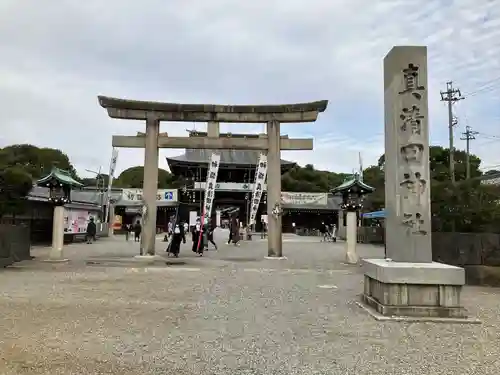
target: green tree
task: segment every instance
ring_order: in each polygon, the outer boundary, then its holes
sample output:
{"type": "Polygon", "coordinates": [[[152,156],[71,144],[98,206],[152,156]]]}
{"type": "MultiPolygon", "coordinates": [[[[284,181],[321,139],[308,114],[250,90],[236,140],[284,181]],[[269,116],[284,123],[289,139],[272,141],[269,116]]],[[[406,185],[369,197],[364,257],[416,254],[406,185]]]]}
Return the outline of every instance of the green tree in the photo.
{"type": "Polygon", "coordinates": [[[363,204],[365,212],[377,211],[382,210],[385,206],[385,180],[384,171],[378,166],[371,166],[367,168],[363,171],[363,181],[376,189],[374,192],[367,195],[363,204]]]}
{"type": "Polygon", "coordinates": [[[99,177],[86,178],[82,178],[81,181],[84,185],[90,187],[94,187],[99,186],[100,188],[104,187],[107,188],[109,180],[109,175],[105,174],[100,174],[99,177]]]}
{"type": "MultiPolygon", "coordinates": [[[[431,180],[444,181],[450,180],[449,165],[450,155],[449,148],[444,148],[440,146],[430,146],[429,151],[429,160],[430,164],[431,180]]],[[[466,179],[466,152],[462,150],[455,150],[454,156],[455,166],[455,180],[460,181],[466,179]]],[[[475,155],[470,155],[471,173],[471,178],[478,177],[482,174],[479,169],[481,162],[480,158],[475,155]]],[[[378,166],[383,170],[385,163],[385,155],[382,155],[378,161],[378,166]]]]}
{"type": "MultiPolygon", "coordinates": [[[[449,169],[449,149],[438,146],[430,147],[431,205],[433,230],[438,231],[477,232],[498,232],[500,227],[500,186],[480,184],[481,172],[479,168],[481,161],[476,155],[470,155],[471,167],[471,179],[466,181],[466,152],[459,150],[455,151],[456,168],[455,168],[457,184],[451,184],[449,169]]],[[[383,179],[383,169],[385,165],[385,157],[383,154],[379,159],[377,166],[368,168],[365,172],[365,181],[377,188],[383,184],[378,185],[383,179]]],[[[376,195],[380,190],[368,196],[367,201],[373,204],[373,208],[383,207],[384,195],[376,195]]],[[[494,174],[494,170],[488,174],[494,174]]]]}
{"type": "Polygon", "coordinates": [[[431,199],[434,230],[441,231],[474,232],[498,232],[500,227],[500,186],[496,185],[488,185],[480,184],[478,180],[469,180],[454,185],[449,181],[433,181],[431,189],[431,199]]]}
{"type": "Polygon", "coordinates": [[[59,150],[50,148],[39,148],[35,146],[27,144],[17,144],[0,149],[0,166],[9,167],[19,167],[27,173],[32,176],[34,181],[48,174],[53,166],[69,171],[74,179],[78,179],[77,173],[66,154],[59,150]]]}
{"type": "MultiPolygon", "coordinates": [[[[143,188],[144,170],[144,166],[136,166],[127,169],[122,172],[116,180],[114,180],[113,185],[117,187],[126,188],[143,188]]],[[[179,188],[183,186],[182,180],[183,181],[182,177],[178,177],[163,169],[159,168],[158,171],[158,189],[179,188]]]]}
{"type": "Polygon", "coordinates": [[[304,167],[296,166],[282,176],[282,190],[292,192],[327,192],[342,183],[346,177],[346,174],[317,170],[310,163],[304,167]]]}
{"type": "Polygon", "coordinates": [[[7,167],[5,168],[1,168],[0,177],[0,217],[9,214],[15,215],[24,212],[26,198],[33,186],[33,179],[23,168],[17,167],[7,167]]]}

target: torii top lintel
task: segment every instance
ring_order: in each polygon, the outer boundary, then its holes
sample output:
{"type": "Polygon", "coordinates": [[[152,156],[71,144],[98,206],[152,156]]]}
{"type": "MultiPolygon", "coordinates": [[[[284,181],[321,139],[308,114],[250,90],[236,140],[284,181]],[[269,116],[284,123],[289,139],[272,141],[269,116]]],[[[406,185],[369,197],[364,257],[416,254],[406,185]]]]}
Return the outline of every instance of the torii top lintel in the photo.
{"type": "Polygon", "coordinates": [[[206,122],[210,121],[242,123],[261,123],[275,120],[281,122],[291,123],[296,122],[315,122],[319,112],[324,112],[328,104],[327,100],[305,103],[274,105],[224,105],[202,104],[184,104],[130,100],[102,96],[98,96],[99,104],[108,111],[108,115],[113,118],[141,120],[154,119],[159,121],[194,122],[206,122]]]}

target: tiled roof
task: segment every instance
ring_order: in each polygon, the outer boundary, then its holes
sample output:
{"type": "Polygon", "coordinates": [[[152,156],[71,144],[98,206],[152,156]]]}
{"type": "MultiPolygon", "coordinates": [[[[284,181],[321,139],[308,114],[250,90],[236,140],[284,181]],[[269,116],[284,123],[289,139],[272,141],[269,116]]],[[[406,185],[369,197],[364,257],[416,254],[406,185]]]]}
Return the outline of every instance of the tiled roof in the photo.
{"type": "MultiPolygon", "coordinates": [[[[260,151],[242,150],[221,150],[199,149],[186,149],[186,151],[183,155],[167,158],[167,162],[191,163],[209,163],[213,151],[218,152],[221,156],[221,164],[230,165],[255,165],[258,163],[260,155],[260,151]]],[[[241,134],[221,133],[219,137],[244,138],[259,138],[259,134],[241,134]]],[[[207,136],[207,132],[200,132],[190,131],[190,137],[203,137],[207,136]]],[[[290,161],[281,160],[281,164],[291,166],[295,165],[295,163],[290,161]]]]}
{"type": "Polygon", "coordinates": [[[81,187],[84,185],[72,178],[72,176],[67,171],[54,167],[53,167],[49,175],[37,181],[38,186],[39,185],[44,185],[51,181],[53,179],[55,179],[61,183],[62,183],[75,187],[81,187]]]}

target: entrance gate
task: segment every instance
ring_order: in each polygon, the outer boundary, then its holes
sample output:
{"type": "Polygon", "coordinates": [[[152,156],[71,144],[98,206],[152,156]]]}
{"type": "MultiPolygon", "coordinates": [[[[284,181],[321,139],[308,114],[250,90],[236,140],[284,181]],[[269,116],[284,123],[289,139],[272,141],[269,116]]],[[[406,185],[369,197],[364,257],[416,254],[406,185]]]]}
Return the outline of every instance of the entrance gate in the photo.
{"type": "Polygon", "coordinates": [[[268,230],[268,256],[273,257],[282,257],[281,216],[281,150],[313,150],[313,139],[289,139],[280,135],[280,123],[299,123],[316,121],[319,113],[326,111],[328,100],[307,103],[280,105],[235,105],[178,104],[170,103],[128,100],[102,96],[98,96],[99,102],[111,118],[146,121],[146,131],[144,135],[130,136],[113,136],[112,147],[145,148],[143,199],[144,203],[143,217],[144,221],[143,235],[141,241],[140,254],[155,255],[156,219],[156,195],[158,179],[159,148],[200,149],[220,149],[255,150],[267,152],[268,161],[267,194],[268,230]],[[238,123],[267,123],[267,137],[251,139],[219,138],[219,122],[238,123]],[[171,137],[158,131],[160,121],[189,122],[208,122],[208,134],[207,138],[197,137],[171,137]]]}

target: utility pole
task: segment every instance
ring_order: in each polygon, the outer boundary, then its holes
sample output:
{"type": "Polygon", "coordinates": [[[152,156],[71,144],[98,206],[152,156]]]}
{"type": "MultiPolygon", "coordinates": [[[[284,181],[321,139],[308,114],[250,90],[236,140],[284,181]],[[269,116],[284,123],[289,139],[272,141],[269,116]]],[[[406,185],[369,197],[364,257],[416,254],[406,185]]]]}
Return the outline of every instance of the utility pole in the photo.
{"type": "Polygon", "coordinates": [[[466,142],[466,180],[470,179],[470,141],[475,139],[475,135],[480,134],[476,131],[472,131],[472,129],[470,126],[466,126],[466,131],[462,133],[465,136],[459,139],[467,141],[466,142]]]}
{"type": "Polygon", "coordinates": [[[449,151],[450,155],[449,159],[450,163],[449,167],[450,171],[451,180],[454,185],[455,181],[454,142],[453,128],[457,123],[456,119],[454,119],[452,105],[456,102],[460,100],[464,99],[459,89],[453,88],[453,84],[451,81],[446,83],[447,89],[445,92],[441,91],[441,101],[448,101],[448,116],[449,138],[449,151]]]}

